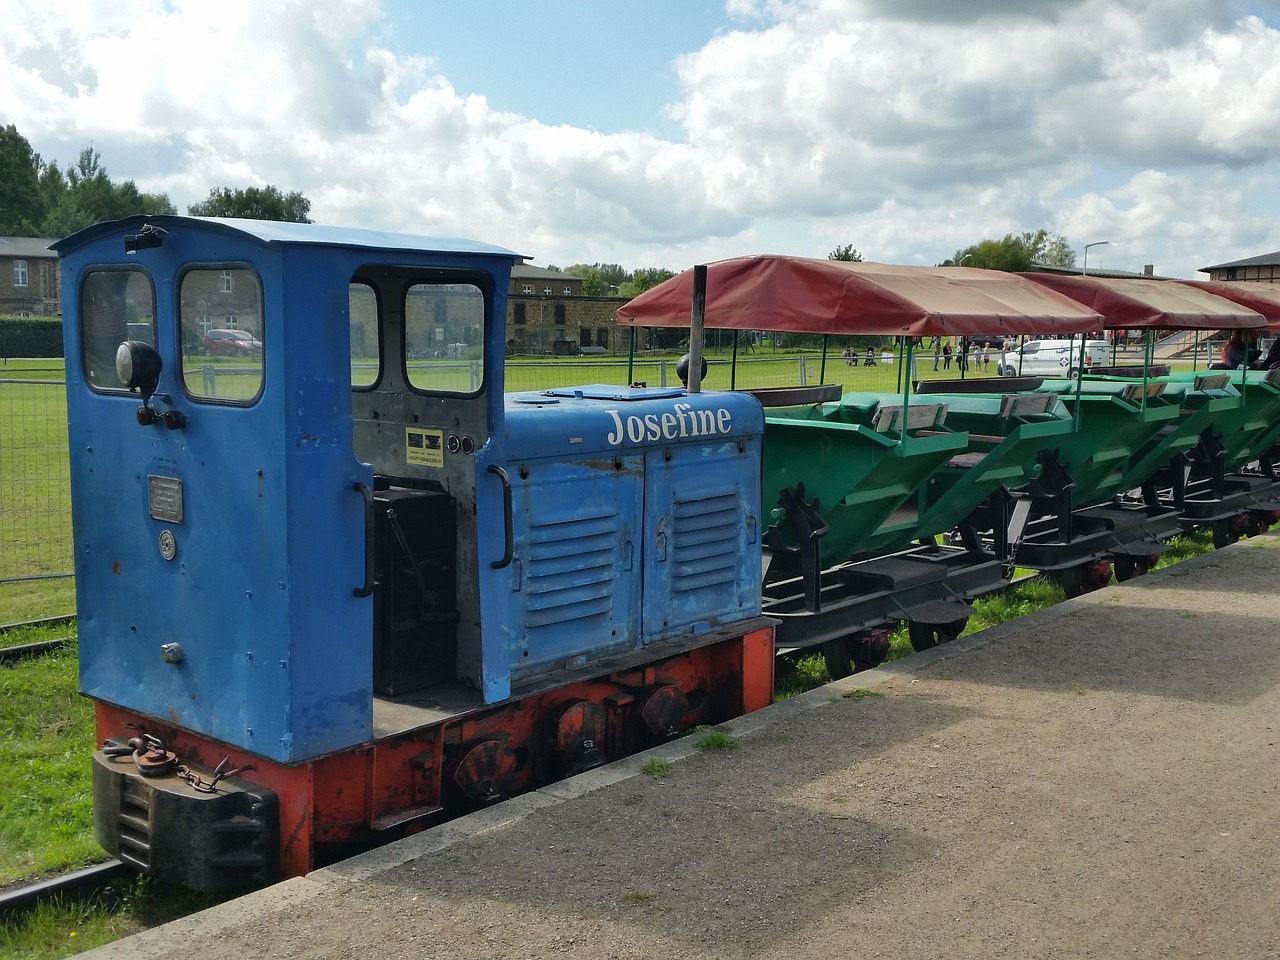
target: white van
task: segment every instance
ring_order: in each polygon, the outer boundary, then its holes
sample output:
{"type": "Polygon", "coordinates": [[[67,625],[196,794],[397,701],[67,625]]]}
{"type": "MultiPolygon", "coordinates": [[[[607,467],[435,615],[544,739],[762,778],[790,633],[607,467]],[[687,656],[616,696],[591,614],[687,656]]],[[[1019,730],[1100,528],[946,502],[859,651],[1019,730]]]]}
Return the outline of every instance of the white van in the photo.
{"type": "MultiPolygon", "coordinates": [[[[1046,340],[1027,340],[1020,348],[1016,345],[1002,354],[998,363],[998,374],[1007,377],[1021,376],[1068,377],[1074,379],[1080,373],[1082,344],[1080,340],[1050,339],[1046,340]]],[[[1089,368],[1107,365],[1111,347],[1107,340],[1089,340],[1083,342],[1083,365],[1086,372],[1089,368]]]]}

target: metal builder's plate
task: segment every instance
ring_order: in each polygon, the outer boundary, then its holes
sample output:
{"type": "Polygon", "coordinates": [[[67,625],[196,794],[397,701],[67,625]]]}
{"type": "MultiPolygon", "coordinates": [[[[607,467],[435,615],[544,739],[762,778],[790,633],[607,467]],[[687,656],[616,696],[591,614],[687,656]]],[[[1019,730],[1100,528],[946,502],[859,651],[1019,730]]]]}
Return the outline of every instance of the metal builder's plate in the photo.
{"type": "Polygon", "coordinates": [[[181,524],[183,520],[182,480],[178,478],[154,475],[148,475],[148,496],[149,514],[153,519],[181,524]]]}

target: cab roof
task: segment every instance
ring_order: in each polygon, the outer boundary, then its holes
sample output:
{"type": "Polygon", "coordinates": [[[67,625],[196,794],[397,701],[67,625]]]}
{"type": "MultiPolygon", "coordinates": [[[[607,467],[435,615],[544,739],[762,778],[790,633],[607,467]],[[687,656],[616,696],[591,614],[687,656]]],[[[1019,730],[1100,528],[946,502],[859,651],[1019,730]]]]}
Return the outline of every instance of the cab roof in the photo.
{"type": "Polygon", "coordinates": [[[167,215],[151,216],[138,215],[118,220],[99,223],[57,241],[49,246],[63,256],[106,237],[139,233],[146,226],[167,232],[195,229],[204,232],[218,232],[254,240],[266,245],[310,245],[402,251],[418,253],[443,253],[488,256],[519,263],[526,257],[506,248],[464,238],[422,236],[356,228],[304,223],[227,218],[184,217],[167,215]]]}

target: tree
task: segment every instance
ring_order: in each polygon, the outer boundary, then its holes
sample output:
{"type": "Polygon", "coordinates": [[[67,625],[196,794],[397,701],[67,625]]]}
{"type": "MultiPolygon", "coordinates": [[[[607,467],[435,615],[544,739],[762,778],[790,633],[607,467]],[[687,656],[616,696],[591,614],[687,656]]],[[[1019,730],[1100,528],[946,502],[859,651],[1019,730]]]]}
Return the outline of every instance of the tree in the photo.
{"type": "Polygon", "coordinates": [[[0,236],[32,236],[38,234],[45,216],[45,203],[40,188],[37,169],[38,157],[34,154],[28,141],[11,124],[0,129],[0,236]]]}
{"type": "Polygon", "coordinates": [[[112,182],[93,146],[82,149],[75,166],[60,171],[54,163],[45,165],[40,161],[38,190],[47,206],[47,214],[43,225],[46,235],[61,236],[69,234],[99,222],[118,219],[137,214],[173,214],[177,211],[166,195],[142,193],[131,179],[118,184],[112,182]]]}
{"type": "Polygon", "coordinates": [[[193,216],[238,218],[309,223],[310,201],[300,192],[295,191],[284,195],[276,186],[270,185],[262,188],[252,187],[243,189],[221,188],[212,189],[207,199],[189,206],[188,213],[193,216]]]}
{"type": "Polygon", "coordinates": [[[1049,264],[1068,267],[1074,266],[1075,256],[1065,238],[1040,229],[1033,232],[1028,231],[1017,235],[1011,233],[999,240],[985,240],[958,251],[952,258],[940,265],[947,266],[960,265],[1013,272],[1030,270],[1034,263],[1049,264]]]}
{"type": "Polygon", "coordinates": [[[617,289],[628,279],[628,274],[619,264],[576,264],[563,269],[566,274],[583,278],[583,295],[588,296],[607,296],[617,294],[617,289]]]}
{"type": "Polygon", "coordinates": [[[850,244],[839,245],[827,255],[827,260],[838,261],[859,262],[863,262],[863,256],[861,252],[856,249],[850,244]]]}

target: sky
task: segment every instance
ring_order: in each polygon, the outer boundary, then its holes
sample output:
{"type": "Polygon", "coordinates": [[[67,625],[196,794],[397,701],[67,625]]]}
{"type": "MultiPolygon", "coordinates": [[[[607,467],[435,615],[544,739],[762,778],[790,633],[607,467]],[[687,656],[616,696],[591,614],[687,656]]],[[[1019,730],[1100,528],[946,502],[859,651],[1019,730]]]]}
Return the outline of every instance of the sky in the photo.
{"type": "Polygon", "coordinates": [[[540,265],[603,262],[681,270],[700,262],[761,252],[817,256],[850,243],[870,261],[932,265],[979,240],[1043,228],[1061,236],[1092,266],[1194,278],[1199,267],[1280,250],[1280,0],[652,0],[642,5],[593,0],[534,3],[497,0],[134,0],[0,0],[0,125],[14,124],[43,158],[66,166],[91,144],[112,178],[168,194],[181,212],[217,187],[274,186],[308,196],[316,222],[479,240],[512,248],[540,265]]]}

